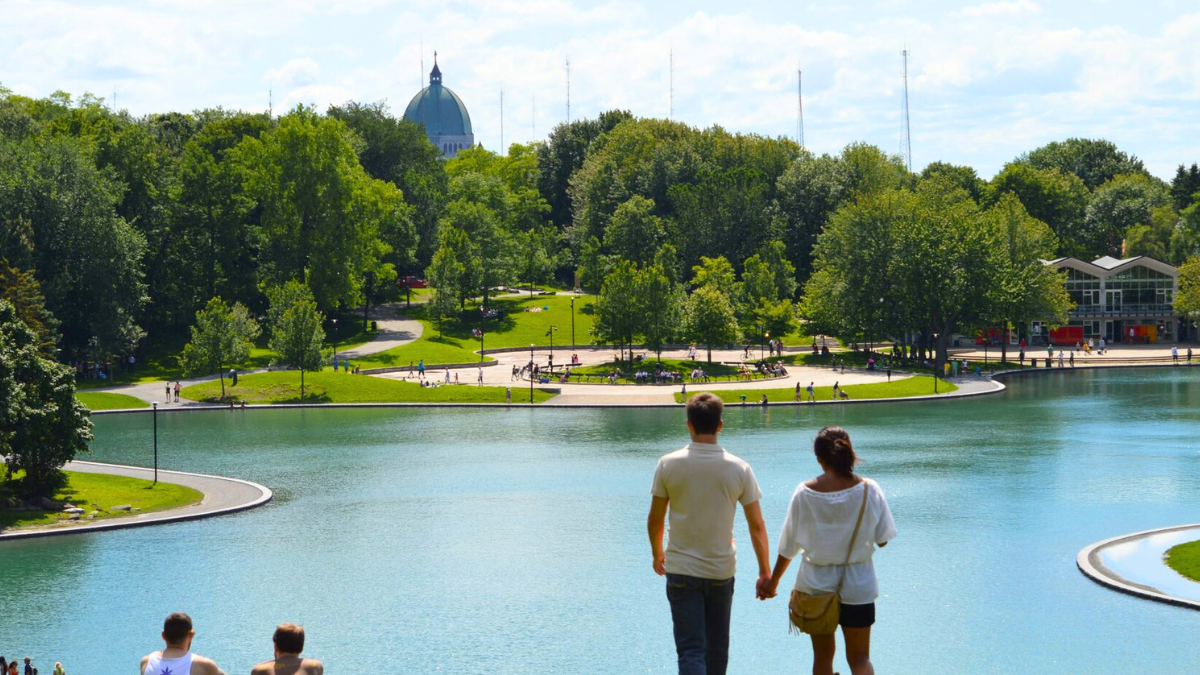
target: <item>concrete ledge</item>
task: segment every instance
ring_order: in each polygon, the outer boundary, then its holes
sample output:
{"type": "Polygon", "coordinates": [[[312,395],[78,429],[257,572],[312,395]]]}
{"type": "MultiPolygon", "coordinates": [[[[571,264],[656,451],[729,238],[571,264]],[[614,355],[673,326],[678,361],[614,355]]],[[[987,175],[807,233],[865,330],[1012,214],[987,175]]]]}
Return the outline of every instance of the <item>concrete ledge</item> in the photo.
{"type": "MultiPolygon", "coordinates": [[[[261,506],[273,499],[273,491],[259,484],[239,479],[159,469],[160,480],[196,489],[204,495],[200,503],[168,510],[138,514],[79,525],[41,527],[36,529],[0,532],[0,542],[12,540],[93,532],[187,521],[230,514],[261,506]]],[[[68,462],[64,469],[77,472],[117,475],[152,480],[154,470],[149,468],[81,461],[68,462]]]]}
{"type": "Polygon", "coordinates": [[[1183,530],[1200,528],[1200,524],[1194,524],[1154,529],[1115,537],[1090,545],[1079,552],[1076,561],[1078,569],[1087,577],[1108,588],[1137,597],[1191,609],[1200,610],[1200,602],[1163,593],[1156,588],[1127,579],[1107,568],[1103,563],[1101,552],[1107,547],[1127,543],[1159,534],[1183,530]]]}

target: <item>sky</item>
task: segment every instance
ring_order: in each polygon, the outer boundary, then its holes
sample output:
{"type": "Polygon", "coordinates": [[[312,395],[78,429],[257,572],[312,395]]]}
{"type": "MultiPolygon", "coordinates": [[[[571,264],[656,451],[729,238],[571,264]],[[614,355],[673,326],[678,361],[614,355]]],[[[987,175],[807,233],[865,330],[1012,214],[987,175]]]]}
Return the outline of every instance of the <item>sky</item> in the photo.
{"type": "Polygon", "coordinates": [[[428,79],[435,49],[444,81],[467,105],[478,142],[493,150],[501,147],[500,91],[504,90],[503,143],[542,139],[567,116],[566,60],[570,58],[570,118],[592,117],[611,108],[743,133],[795,137],[797,133],[797,69],[803,70],[804,144],[815,153],[836,153],[848,143],[862,140],[899,153],[902,135],[902,51],[907,47],[913,169],[937,160],[970,166],[988,179],[1014,157],[1046,143],[1071,137],[1105,138],[1144,160],[1151,172],[1168,179],[1178,164],[1200,161],[1200,3],[1170,0],[1000,1],[880,0],[856,2],[661,0],[158,0],[121,2],[0,0],[0,85],[22,95],[43,97],[61,89],[75,96],[89,92],[135,115],[213,107],[282,112],[301,103],[324,108],[350,100],[386,102],[397,116],[428,79]]]}

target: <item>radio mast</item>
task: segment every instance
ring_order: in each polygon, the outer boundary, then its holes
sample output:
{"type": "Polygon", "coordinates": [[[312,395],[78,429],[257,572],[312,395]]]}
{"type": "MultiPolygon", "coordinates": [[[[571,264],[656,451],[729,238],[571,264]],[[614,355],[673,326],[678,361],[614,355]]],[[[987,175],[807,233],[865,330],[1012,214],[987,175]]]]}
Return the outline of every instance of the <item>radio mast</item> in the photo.
{"type": "Polygon", "coordinates": [[[903,134],[902,138],[901,153],[908,171],[911,173],[912,169],[910,124],[907,74],[907,49],[902,50],[902,69],[903,83],[902,116],[903,134]]]}

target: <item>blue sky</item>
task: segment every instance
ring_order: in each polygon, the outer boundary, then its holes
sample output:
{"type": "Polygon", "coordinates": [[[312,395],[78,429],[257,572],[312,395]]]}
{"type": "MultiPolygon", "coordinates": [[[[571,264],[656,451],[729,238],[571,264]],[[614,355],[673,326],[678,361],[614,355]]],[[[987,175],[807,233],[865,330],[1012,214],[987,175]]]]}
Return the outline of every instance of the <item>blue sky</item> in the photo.
{"type": "Polygon", "coordinates": [[[505,91],[504,140],[509,143],[541,138],[566,116],[565,58],[571,56],[571,117],[591,116],[617,106],[641,116],[667,116],[670,108],[668,54],[675,55],[675,118],[690,124],[775,136],[796,134],[796,65],[803,64],[806,145],[815,152],[833,152],[858,139],[896,152],[900,146],[900,51],[908,45],[914,169],[938,160],[973,166],[986,178],[1023,151],[1069,136],[1104,137],[1143,159],[1154,173],[1168,178],[1178,163],[1200,161],[1200,5],[1194,2],[1002,0],[994,2],[781,2],[762,0],[666,2],[555,0],[148,0],[141,2],[66,2],[58,0],[0,0],[0,85],[26,95],[93,92],[136,114],[214,106],[265,110],[271,89],[276,111],[296,105],[385,100],[398,112],[426,81],[435,48],[448,86],[468,105],[478,141],[493,149],[500,147],[500,89],[505,91]]]}

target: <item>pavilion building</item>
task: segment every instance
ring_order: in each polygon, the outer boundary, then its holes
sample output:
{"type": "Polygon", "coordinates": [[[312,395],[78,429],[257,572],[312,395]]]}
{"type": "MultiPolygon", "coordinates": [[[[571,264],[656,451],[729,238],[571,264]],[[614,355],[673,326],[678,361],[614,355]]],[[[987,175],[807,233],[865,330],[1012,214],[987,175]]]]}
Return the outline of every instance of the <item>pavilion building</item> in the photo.
{"type": "Polygon", "coordinates": [[[1076,307],[1070,312],[1069,321],[1066,325],[1051,330],[1042,322],[1032,321],[1029,333],[1036,343],[1044,344],[1047,335],[1055,344],[1071,345],[1091,339],[1095,342],[1102,338],[1109,343],[1137,343],[1176,342],[1189,335],[1191,322],[1178,315],[1172,304],[1178,291],[1178,270],[1173,266],[1145,256],[1119,259],[1106,256],[1091,262],[1065,257],[1043,262],[1067,273],[1066,288],[1076,307]]]}

